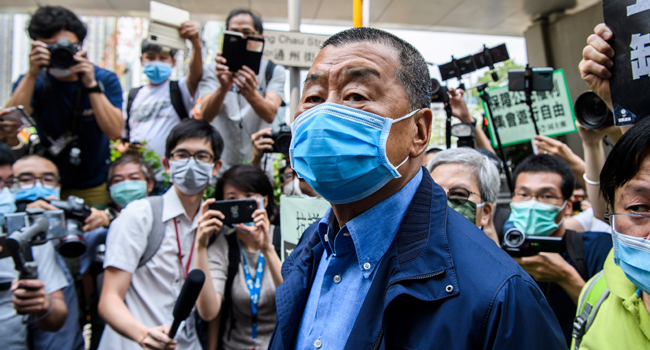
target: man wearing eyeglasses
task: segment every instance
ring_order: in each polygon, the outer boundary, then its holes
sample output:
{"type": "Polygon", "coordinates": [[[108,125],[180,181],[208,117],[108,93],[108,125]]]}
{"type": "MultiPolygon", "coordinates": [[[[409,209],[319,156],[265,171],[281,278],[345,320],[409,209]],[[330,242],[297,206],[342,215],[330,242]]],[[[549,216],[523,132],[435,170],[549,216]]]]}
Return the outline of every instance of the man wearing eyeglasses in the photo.
{"type": "MultiPolygon", "coordinates": [[[[214,63],[206,67],[199,88],[199,95],[201,99],[200,118],[209,122],[224,136],[225,145],[223,157],[223,172],[236,164],[250,161],[252,155],[251,136],[260,130],[269,127],[274,120],[279,107],[283,104],[285,80],[285,71],[284,67],[276,65],[270,60],[261,60],[259,71],[257,75],[251,68],[244,66],[237,73],[230,72],[226,63],[226,59],[219,54],[214,63]]],[[[250,10],[240,8],[231,11],[226,20],[227,30],[241,33],[246,37],[263,37],[262,19],[250,10]]]]}
{"type": "Polygon", "coordinates": [[[206,120],[186,119],[172,129],[166,142],[165,157],[162,162],[174,185],[162,196],[136,200],[128,204],[110,226],[106,241],[105,270],[104,283],[99,303],[99,314],[107,323],[98,349],[174,349],[177,344],[180,349],[201,349],[192,313],[179,330],[174,341],[168,336],[169,326],[173,320],[172,311],[188,272],[193,268],[195,238],[203,192],[221,167],[220,155],[223,149],[223,141],[219,133],[206,120]],[[158,248],[152,254],[145,257],[150,248],[150,236],[158,232],[165,231],[158,248]]]}
{"type": "Polygon", "coordinates": [[[558,320],[569,344],[571,340],[572,326],[579,294],[586,281],[601,270],[608,253],[612,246],[611,238],[608,234],[597,232],[589,232],[581,233],[583,239],[577,238],[576,233],[565,228],[563,224],[566,217],[572,212],[572,195],[575,184],[575,178],[569,165],[561,159],[550,155],[542,154],[529,157],[517,166],[514,175],[515,189],[511,204],[511,214],[505,226],[514,226],[528,236],[564,237],[567,250],[561,254],[544,252],[528,257],[514,258],[536,281],[546,297],[558,320]]]}

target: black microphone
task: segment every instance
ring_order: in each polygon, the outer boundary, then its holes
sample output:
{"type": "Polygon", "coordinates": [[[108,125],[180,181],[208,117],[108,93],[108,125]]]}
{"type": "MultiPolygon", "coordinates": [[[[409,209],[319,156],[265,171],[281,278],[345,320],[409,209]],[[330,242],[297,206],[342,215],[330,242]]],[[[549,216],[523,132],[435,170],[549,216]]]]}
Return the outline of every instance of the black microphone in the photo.
{"type": "Polygon", "coordinates": [[[190,271],[183,285],[180,293],[175,305],[173,312],[174,319],[169,332],[169,338],[173,339],[181,322],[187,319],[200,293],[205,280],[205,274],[200,269],[195,269],[190,271]]]}

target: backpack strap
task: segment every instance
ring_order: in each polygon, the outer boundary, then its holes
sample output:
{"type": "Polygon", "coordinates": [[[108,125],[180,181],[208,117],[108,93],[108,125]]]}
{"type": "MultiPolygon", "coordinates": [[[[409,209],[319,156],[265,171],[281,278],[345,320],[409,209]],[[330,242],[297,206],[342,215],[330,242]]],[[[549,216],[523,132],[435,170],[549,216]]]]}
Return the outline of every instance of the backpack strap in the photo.
{"type": "Polygon", "coordinates": [[[589,281],[589,273],[584,257],[584,233],[570,230],[566,230],[564,237],[565,244],[567,253],[569,257],[573,263],[578,273],[580,274],[584,281],[589,281]]]}
{"type": "Polygon", "coordinates": [[[147,245],[138,265],[139,268],[145,265],[154,256],[161,245],[165,234],[165,227],[162,221],[163,205],[163,196],[153,196],[144,198],[150,202],[153,215],[153,222],[152,229],[147,238],[147,245]]]}
{"type": "MultiPolygon", "coordinates": [[[[265,97],[267,88],[269,83],[273,76],[274,68],[275,70],[276,65],[272,60],[268,60],[268,61],[265,72],[265,77],[266,81],[265,84],[265,88],[262,94],[263,97],[265,97]]],[[[286,106],[286,102],[282,101],[280,107],[282,107],[286,106]]]]}
{"type": "Polygon", "coordinates": [[[129,92],[127,99],[127,105],[126,109],[127,117],[125,122],[126,136],[126,141],[130,143],[130,125],[129,125],[131,110],[133,103],[134,100],[137,94],[143,86],[139,86],[141,87],[132,88],[129,92]]]}
{"type": "Polygon", "coordinates": [[[171,103],[175,111],[179,117],[181,121],[190,117],[186,109],[183,101],[183,97],[180,89],[178,81],[170,81],[170,95],[171,103]]]}
{"type": "Polygon", "coordinates": [[[572,335],[575,341],[575,350],[579,349],[583,337],[592,324],[600,307],[604,301],[609,295],[609,290],[607,287],[606,280],[604,277],[604,271],[601,271],[593,277],[587,286],[583,295],[583,299],[578,309],[578,314],[574,319],[572,335]]]}
{"type": "MultiPolygon", "coordinates": [[[[228,259],[227,278],[225,286],[224,297],[222,304],[221,320],[219,334],[219,349],[223,349],[223,336],[226,334],[227,324],[230,315],[233,314],[232,289],[234,279],[238,272],[241,259],[240,254],[240,248],[236,233],[232,233],[225,236],[228,244],[228,259]]],[[[235,319],[233,318],[227,333],[228,340],[230,338],[232,331],[235,327],[235,319]]]]}

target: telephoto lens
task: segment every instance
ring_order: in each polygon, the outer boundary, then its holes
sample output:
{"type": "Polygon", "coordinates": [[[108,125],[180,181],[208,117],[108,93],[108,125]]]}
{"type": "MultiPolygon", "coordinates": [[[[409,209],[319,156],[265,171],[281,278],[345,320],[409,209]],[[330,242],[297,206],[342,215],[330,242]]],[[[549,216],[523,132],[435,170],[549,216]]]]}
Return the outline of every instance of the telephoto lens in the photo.
{"type": "Polygon", "coordinates": [[[604,101],[593,92],[591,91],[586,91],[577,98],[574,107],[576,118],[581,125],[588,129],[599,129],[614,125],[613,113],[607,106],[604,101]]]}

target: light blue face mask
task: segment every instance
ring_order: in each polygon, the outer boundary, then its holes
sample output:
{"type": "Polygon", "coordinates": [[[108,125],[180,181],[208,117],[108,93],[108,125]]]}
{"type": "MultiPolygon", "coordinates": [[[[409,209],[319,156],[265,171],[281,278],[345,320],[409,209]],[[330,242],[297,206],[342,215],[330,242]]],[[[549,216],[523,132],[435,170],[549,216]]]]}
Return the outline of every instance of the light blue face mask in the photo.
{"type": "Polygon", "coordinates": [[[15,198],[14,194],[6,187],[0,191],[0,226],[4,225],[4,214],[14,213],[16,211],[15,198]]]}
{"type": "Polygon", "coordinates": [[[323,103],[301,114],[292,126],[292,138],[290,148],[291,165],[300,178],[304,179],[315,191],[332,204],[343,204],[355,202],[371,195],[395,178],[401,177],[397,169],[407,161],[409,157],[396,166],[390,163],[386,153],[386,143],[392,125],[410,117],[420,109],[415,110],[402,117],[395,120],[360,110],[332,103],[323,103]]]}
{"type": "Polygon", "coordinates": [[[116,204],[123,208],[129,203],[135,200],[141,199],[146,197],[147,183],[146,181],[134,180],[126,180],[113,185],[109,189],[111,197],[116,204]]]}
{"type": "Polygon", "coordinates": [[[23,186],[18,189],[15,194],[15,200],[17,201],[26,200],[31,202],[35,201],[39,199],[45,199],[52,196],[58,199],[60,196],[60,188],[57,186],[48,185],[46,186],[42,185],[38,180],[33,186],[29,187],[23,186]]]}
{"type": "Polygon", "coordinates": [[[172,70],[172,64],[164,62],[156,61],[150,61],[144,63],[144,73],[149,79],[152,84],[156,85],[160,84],[166,80],[171,76],[172,70]]]}
{"type": "Polygon", "coordinates": [[[559,212],[565,208],[567,202],[565,201],[562,207],[550,204],[543,203],[533,200],[521,202],[512,202],[510,205],[511,209],[511,213],[508,220],[512,222],[516,228],[520,230],[525,234],[531,236],[548,236],[555,232],[565,219],[563,217],[559,224],[555,220],[559,212]]]}
{"type": "Polygon", "coordinates": [[[650,242],[646,238],[634,237],[619,233],[612,230],[612,234],[614,250],[614,261],[623,271],[628,279],[637,287],[647,294],[650,294],[650,242]]]}

